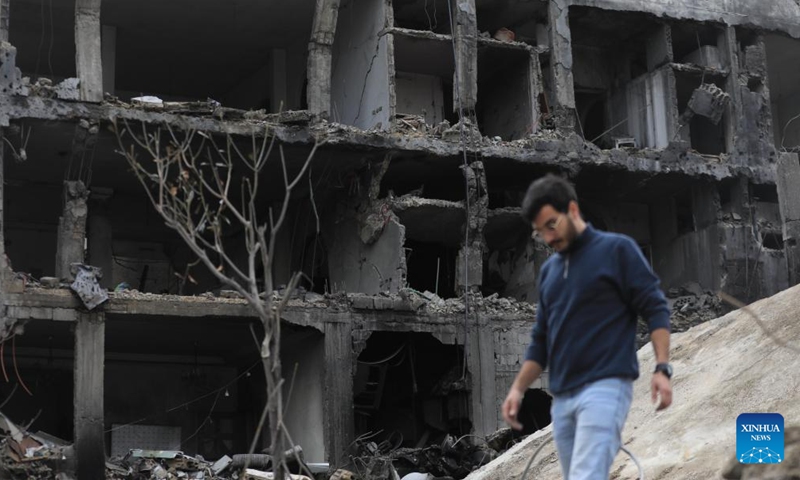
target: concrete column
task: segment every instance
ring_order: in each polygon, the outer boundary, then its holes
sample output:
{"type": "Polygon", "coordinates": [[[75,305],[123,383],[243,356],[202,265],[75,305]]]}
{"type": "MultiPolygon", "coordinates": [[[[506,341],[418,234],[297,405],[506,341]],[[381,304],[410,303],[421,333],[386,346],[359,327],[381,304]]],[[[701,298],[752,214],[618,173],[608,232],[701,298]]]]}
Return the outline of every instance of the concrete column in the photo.
{"type": "Polygon", "coordinates": [[[548,15],[549,27],[551,82],[553,93],[551,100],[551,109],[558,127],[568,129],[574,129],[575,117],[575,106],[574,83],[572,71],[573,62],[567,0],[553,0],[549,1],[548,15]]]}
{"type": "Polygon", "coordinates": [[[10,13],[10,0],[0,0],[0,41],[7,42],[9,41],[10,13]]]}
{"type": "Polygon", "coordinates": [[[112,271],[113,267],[112,232],[112,227],[110,219],[107,214],[105,202],[101,201],[93,201],[90,205],[88,224],[88,263],[94,267],[98,267],[102,270],[103,276],[99,283],[104,288],[109,289],[113,289],[113,282],[112,271]]]}
{"type": "Polygon", "coordinates": [[[327,115],[331,107],[332,50],[337,23],[340,0],[317,0],[311,36],[309,44],[309,52],[307,72],[308,80],[307,92],[308,108],[312,113],[327,115]]]}
{"type": "Polygon", "coordinates": [[[103,311],[95,313],[81,313],[76,324],[75,333],[74,409],[74,445],[77,457],[77,477],[83,479],[105,479],[104,412],[103,400],[104,394],[104,360],[105,320],[103,311]]]}
{"type": "Polygon", "coordinates": [[[84,251],[86,236],[86,225],[88,213],[87,201],[89,192],[81,181],[66,181],[64,185],[64,211],[59,220],[57,244],[56,277],[69,280],[74,279],[70,270],[71,263],[84,263],[84,251]]]}
{"type": "Polygon", "coordinates": [[[777,186],[780,211],[783,223],[783,236],[785,253],[787,258],[789,282],[791,287],[800,283],[800,191],[797,187],[800,183],[800,165],[797,153],[785,153],[780,155],[777,167],[777,186]]]}
{"type": "Polygon", "coordinates": [[[477,83],[478,68],[477,61],[477,25],[475,0],[452,0],[455,14],[455,28],[453,33],[455,41],[456,50],[454,82],[454,111],[458,112],[460,106],[466,113],[476,107],[478,90],[477,83]],[[459,105],[459,94],[461,101],[459,105]]]}
{"type": "Polygon", "coordinates": [[[325,400],[323,409],[326,422],[324,426],[325,444],[328,460],[331,464],[340,465],[345,462],[347,449],[354,437],[353,386],[354,365],[355,361],[353,354],[352,327],[349,318],[345,318],[340,321],[328,321],[325,325],[324,355],[325,359],[324,381],[325,391],[325,400]]]}
{"type": "Polygon", "coordinates": [[[479,291],[482,284],[483,268],[482,256],[485,242],[483,234],[488,214],[488,199],[486,179],[483,163],[479,161],[471,164],[464,170],[469,188],[468,197],[470,206],[469,213],[465,227],[468,232],[468,244],[463,245],[457,256],[455,287],[457,293],[463,294],[466,289],[473,291],[479,291]]]}
{"type": "Polygon", "coordinates": [[[530,134],[535,134],[540,128],[539,121],[541,117],[541,111],[539,97],[542,94],[546,94],[542,74],[539,53],[533,50],[530,55],[529,73],[530,77],[531,93],[530,92],[531,102],[531,127],[530,134]]]}
{"type": "MultiPolygon", "coordinates": [[[[728,26],[718,37],[718,47],[723,57],[723,62],[727,64],[729,72],[726,82],[725,89],[731,98],[723,118],[725,132],[726,152],[736,154],[736,140],[744,126],[742,115],[742,101],[741,86],[739,82],[739,67],[738,44],[734,27],[728,26]]],[[[745,157],[740,160],[746,162],[750,159],[745,151],[745,157]]]]}
{"type": "MultiPolygon", "coordinates": [[[[9,43],[0,43],[0,88],[9,95],[15,94],[21,81],[20,72],[16,65],[16,55],[17,51],[15,47],[9,43]]],[[[7,114],[4,112],[3,117],[7,119],[7,114]]]]}
{"type": "Polygon", "coordinates": [[[102,66],[102,79],[103,91],[113,95],[115,94],[115,79],[116,57],[116,46],[117,28],[113,26],[102,25],[102,50],[101,54],[102,66]]]}
{"type": "Polygon", "coordinates": [[[75,25],[76,59],[76,67],[77,75],[80,80],[80,87],[81,101],[100,102],[103,98],[103,76],[100,17],[101,7],[101,0],[76,0],[75,25]]]}
{"type": "MultiPolygon", "coordinates": [[[[4,160],[4,156],[5,148],[0,147],[0,302],[2,301],[2,297],[5,290],[6,278],[8,268],[8,264],[6,258],[4,232],[5,228],[4,217],[4,160]]],[[[4,145],[4,129],[0,126],[0,145],[4,145]]]]}
{"type": "Polygon", "coordinates": [[[482,437],[495,432],[498,428],[498,412],[499,406],[497,402],[498,395],[496,382],[497,370],[497,362],[495,358],[494,333],[489,323],[481,319],[475,327],[469,326],[469,342],[467,358],[469,373],[473,387],[471,394],[471,398],[473,429],[473,434],[482,437]]]}
{"type": "Polygon", "coordinates": [[[653,71],[662,66],[673,61],[673,54],[671,28],[669,24],[661,24],[651,32],[646,40],[646,58],[648,71],[653,71]]]}

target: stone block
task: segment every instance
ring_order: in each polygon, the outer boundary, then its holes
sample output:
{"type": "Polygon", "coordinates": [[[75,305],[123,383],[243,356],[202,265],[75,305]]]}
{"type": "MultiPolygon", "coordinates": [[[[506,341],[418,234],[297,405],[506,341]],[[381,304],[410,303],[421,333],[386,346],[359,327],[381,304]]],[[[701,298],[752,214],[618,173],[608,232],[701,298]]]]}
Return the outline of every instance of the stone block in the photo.
{"type": "Polygon", "coordinates": [[[377,296],[373,297],[374,307],[376,310],[389,310],[393,308],[394,303],[394,299],[389,297],[383,297],[377,296]]]}
{"type": "Polygon", "coordinates": [[[360,294],[355,294],[350,296],[350,300],[353,308],[358,309],[375,309],[372,295],[371,296],[360,294]]]}

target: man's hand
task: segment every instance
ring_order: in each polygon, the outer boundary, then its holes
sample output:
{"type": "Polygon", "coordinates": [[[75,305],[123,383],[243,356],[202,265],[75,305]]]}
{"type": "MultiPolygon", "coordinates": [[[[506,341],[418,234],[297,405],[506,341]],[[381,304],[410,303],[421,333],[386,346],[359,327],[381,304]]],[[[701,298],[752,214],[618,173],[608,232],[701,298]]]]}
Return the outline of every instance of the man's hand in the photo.
{"type": "Polygon", "coordinates": [[[523,394],[513,387],[512,386],[502,406],[502,411],[503,417],[508,425],[515,430],[522,430],[523,426],[517,419],[517,415],[521,405],[523,394]]]}
{"type": "Polygon", "coordinates": [[[669,377],[668,379],[663,373],[657,372],[653,374],[651,382],[651,398],[653,403],[655,403],[660,395],[660,402],[657,407],[657,411],[663,410],[670,406],[672,402],[672,390],[669,377]]]}

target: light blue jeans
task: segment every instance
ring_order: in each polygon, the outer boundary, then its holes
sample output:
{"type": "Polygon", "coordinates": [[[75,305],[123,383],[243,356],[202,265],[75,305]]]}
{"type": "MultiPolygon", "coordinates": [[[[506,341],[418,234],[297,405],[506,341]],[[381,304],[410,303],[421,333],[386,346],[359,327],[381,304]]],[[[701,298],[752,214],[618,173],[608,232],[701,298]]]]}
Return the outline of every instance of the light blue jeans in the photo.
{"type": "Polygon", "coordinates": [[[631,405],[633,385],[632,379],[618,378],[606,378],[588,384],[564,394],[555,396],[551,408],[554,437],[563,474],[565,480],[608,480],[611,466],[621,446],[621,434],[631,405]]]}

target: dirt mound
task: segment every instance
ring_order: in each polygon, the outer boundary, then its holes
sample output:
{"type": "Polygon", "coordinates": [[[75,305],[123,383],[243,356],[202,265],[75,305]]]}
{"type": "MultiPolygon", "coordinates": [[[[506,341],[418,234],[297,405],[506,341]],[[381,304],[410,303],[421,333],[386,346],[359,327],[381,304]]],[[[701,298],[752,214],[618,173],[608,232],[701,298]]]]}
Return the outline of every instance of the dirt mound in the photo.
{"type": "MultiPolygon", "coordinates": [[[[649,384],[654,358],[651,345],[646,345],[637,353],[643,375],[634,385],[634,400],[622,441],[641,461],[647,479],[720,479],[736,452],[736,418],[741,413],[774,412],[784,415],[786,429],[800,424],[800,319],[800,285],[755,303],[749,307],[761,319],[772,336],[787,342],[795,342],[792,348],[780,346],[758,326],[756,320],[741,309],[672,336],[671,360],[675,371],[673,379],[674,403],[667,411],[656,413],[650,401],[649,384]]],[[[468,477],[469,480],[520,479],[527,463],[536,448],[551,435],[548,427],[468,477]]],[[[561,476],[553,445],[549,443],[538,455],[527,479],[544,480],[560,480],[561,476]]],[[[621,452],[612,468],[612,479],[637,479],[637,466],[621,452]]],[[[800,453],[787,447],[787,463],[799,463],[788,455],[800,453]]],[[[760,478],[748,470],[746,478],[760,478]]]]}

